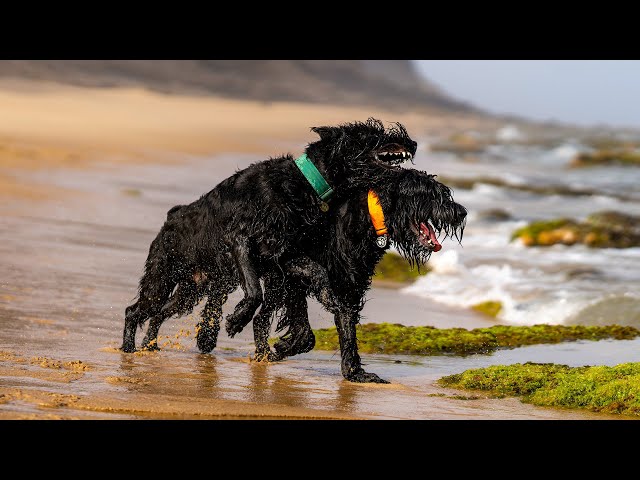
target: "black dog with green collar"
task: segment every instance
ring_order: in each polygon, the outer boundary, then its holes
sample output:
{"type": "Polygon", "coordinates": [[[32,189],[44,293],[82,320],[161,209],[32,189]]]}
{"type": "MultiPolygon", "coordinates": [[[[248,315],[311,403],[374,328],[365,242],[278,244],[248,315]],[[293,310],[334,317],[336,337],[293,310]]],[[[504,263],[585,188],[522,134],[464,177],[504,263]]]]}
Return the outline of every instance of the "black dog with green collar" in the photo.
{"type": "Polygon", "coordinates": [[[290,155],[257,162],[226,179],[193,203],[174,207],[167,213],[167,220],[150,246],[143,276],[140,280],[137,301],[126,308],[122,350],[126,352],[134,351],[136,330],[149,319],[149,326],[143,342],[143,348],[157,348],[157,335],[162,322],[171,316],[189,313],[203,296],[208,297],[198,328],[197,343],[202,352],[214,349],[220,324],[221,308],[229,293],[241,286],[245,295],[226,320],[226,330],[231,337],[249,323],[264,300],[260,279],[266,272],[281,271],[291,261],[308,255],[307,245],[326,245],[330,222],[342,212],[334,207],[386,182],[399,169],[402,163],[412,160],[417,146],[400,123],[387,128],[378,120],[370,119],[366,122],[311,128],[321,139],[309,144],[305,150],[306,156],[333,191],[330,199],[322,200],[290,155]],[[320,202],[325,202],[329,208],[323,211],[320,202]]]}

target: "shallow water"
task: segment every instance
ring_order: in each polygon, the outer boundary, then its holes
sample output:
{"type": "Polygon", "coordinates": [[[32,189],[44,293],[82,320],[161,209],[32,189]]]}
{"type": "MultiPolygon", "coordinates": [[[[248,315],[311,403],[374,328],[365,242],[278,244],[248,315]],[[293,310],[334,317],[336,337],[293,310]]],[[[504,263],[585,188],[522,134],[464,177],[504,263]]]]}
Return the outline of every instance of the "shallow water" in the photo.
{"type": "MultiPolygon", "coordinates": [[[[573,365],[638,361],[639,341],[609,342],[581,342],[552,346],[530,347],[470,357],[423,357],[363,355],[366,368],[393,382],[389,385],[357,385],[341,379],[339,352],[312,352],[275,364],[259,364],[248,361],[253,348],[250,328],[232,340],[221,331],[219,345],[211,356],[199,354],[193,337],[197,314],[167,321],[160,332],[161,352],[125,355],[116,349],[121,343],[124,308],[132,301],[149,245],[171,206],[192,201],[232,172],[256,159],[251,157],[229,156],[213,159],[195,159],[182,165],[121,168],[104,164],[93,170],[48,172],[36,175],[34,181],[67,187],[82,192],[46,204],[18,203],[1,205],[0,233],[0,418],[276,418],[284,416],[300,418],[501,418],[582,418],[618,418],[582,412],[540,408],[524,404],[516,399],[456,399],[460,392],[432,385],[442,375],[491,364],[529,361],[566,363],[573,365]]],[[[374,289],[369,294],[363,322],[391,321],[408,325],[462,326],[470,328],[492,324],[477,313],[392,290],[374,289]]],[[[332,318],[311,301],[310,321],[315,328],[332,325],[332,318]]],[[[230,312],[241,295],[236,291],[225,306],[225,313],[230,312]]]]}

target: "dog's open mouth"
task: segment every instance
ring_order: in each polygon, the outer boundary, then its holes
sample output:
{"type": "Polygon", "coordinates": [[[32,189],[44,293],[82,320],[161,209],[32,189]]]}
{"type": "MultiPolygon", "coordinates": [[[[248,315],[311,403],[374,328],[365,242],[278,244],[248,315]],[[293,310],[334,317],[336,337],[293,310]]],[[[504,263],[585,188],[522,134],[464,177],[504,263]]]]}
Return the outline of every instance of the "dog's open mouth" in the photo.
{"type": "Polygon", "coordinates": [[[378,150],[375,155],[377,160],[387,166],[400,167],[404,163],[413,159],[413,154],[408,151],[403,147],[397,144],[387,144],[378,150]]]}
{"type": "Polygon", "coordinates": [[[418,226],[414,227],[415,233],[417,234],[419,243],[426,248],[433,251],[437,252],[442,249],[442,247],[437,238],[435,230],[431,224],[427,221],[428,222],[421,222],[418,226]]]}

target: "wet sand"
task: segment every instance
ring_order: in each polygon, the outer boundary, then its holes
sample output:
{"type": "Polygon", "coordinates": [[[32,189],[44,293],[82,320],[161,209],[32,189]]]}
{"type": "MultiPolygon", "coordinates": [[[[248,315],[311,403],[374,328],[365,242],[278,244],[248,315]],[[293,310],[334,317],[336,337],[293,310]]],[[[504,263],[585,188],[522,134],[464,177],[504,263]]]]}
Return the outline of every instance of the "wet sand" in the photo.
{"type": "MultiPolygon", "coordinates": [[[[3,200],[0,206],[0,419],[136,419],[159,418],[188,419],[229,418],[518,419],[554,419],[617,418],[589,413],[534,407],[513,399],[492,399],[434,386],[434,381],[443,375],[458,372],[484,361],[494,361],[488,356],[461,358],[363,355],[366,368],[393,382],[389,385],[359,385],[342,380],[339,352],[310,352],[273,365],[250,362],[253,349],[251,328],[230,340],[222,330],[215,353],[202,356],[195,347],[194,330],[198,313],[165,322],[160,334],[161,352],[120,353],[117,349],[121,342],[124,308],[132,301],[148,248],[171,206],[193,201],[235,170],[264,157],[262,148],[273,154],[302,147],[311,138],[281,139],[271,131],[261,131],[258,152],[246,147],[232,153],[195,157],[196,151],[182,150],[182,156],[176,154],[185,138],[160,140],[153,148],[168,148],[167,161],[151,161],[153,156],[114,142],[113,151],[121,149],[123,155],[95,157],[98,142],[83,150],[79,144],[60,146],[70,133],[51,134],[58,143],[47,144],[46,134],[27,130],[26,119],[18,120],[12,131],[5,117],[0,122],[0,138],[5,140],[0,173],[3,200]],[[19,137],[44,150],[29,153],[23,165],[8,148],[28,148],[14,139],[19,137]]],[[[478,313],[437,305],[392,289],[374,288],[369,294],[363,321],[473,328],[492,324],[478,313]]],[[[314,328],[332,325],[332,318],[311,300],[310,319],[314,328]]],[[[231,312],[241,293],[235,292],[225,306],[225,314],[231,312]]],[[[0,106],[9,101],[0,92],[0,106]]]]}

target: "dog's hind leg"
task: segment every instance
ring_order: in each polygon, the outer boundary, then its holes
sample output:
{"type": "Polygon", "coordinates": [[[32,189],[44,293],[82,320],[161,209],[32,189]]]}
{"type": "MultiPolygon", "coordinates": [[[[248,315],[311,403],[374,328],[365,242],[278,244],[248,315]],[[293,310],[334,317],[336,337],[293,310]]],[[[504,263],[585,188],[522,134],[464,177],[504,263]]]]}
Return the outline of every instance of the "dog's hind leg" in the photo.
{"type": "Polygon", "coordinates": [[[162,324],[170,315],[165,315],[160,313],[150,318],[149,323],[145,336],[142,343],[142,348],[145,350],[158,350],[160,349],[157,344],[157,340],[159,329],[162,324]]]}
{"type": "Polygon", "coordinates": [[[255,316],[253,320],[254,340],[256,347],[254,358],[257,361],[273,361],[280,360],[282,356],[272,353],[268,343],[268,339],[271,327],[273,315],[277,308],[279,303],[284,295],[283,288],[283,277],[270,274],[264,277],[265,292],[264,297],[265,297],[259,313],[255,316]]]}
{"type": "Polygon", "coordinates": [[[142,347],[147,350],[159,350],[157,343],[157,339],[160,327],[170,317],[177,314],[182,314],[192,310],[201,297],[196,283],[190,281],[186,281],[179,284],[174,293],[160,310],[160,312],[150,318],[146,334],[143,340],[142,347]]]}
{"type": "Polygon", "coordinates": [[[227,291],[217,289],[213,289],[210,293],[206,304],[201,314],[201,319],[196,328],[196,341],[198,349],[203,353],[208,353],[212,351],[217,344],[217,340],[220,328],[220,323],[222,315],[222,308],[228,297],[227,291]]]}
{"type": "Polygon", "coordinates": [[[232,255],[240,278],[240,282],[245,296],[237,305],[233,313],[227,316],[225,326],[228,334],[231,338],[241,331],[252,320],[253,316],[263,300],[262,290],[256,269],[252,262],[248,241],[244,240],[235,243],[232,250],[232,255]]]}
{"type": "Polygon", "coordinates": [[[135,352],[135,338],[137,327],[142,325],[147,319],[158,314],[165,303],[170,296],[177,282],[172,278],[170,262],[167,258],[167,247],[165,243],[165,232],[163,227],[151,244],[145,264],[145,271],[139,282],[139,290],[138,301],[125,309],[125,323],[121,350],[125,352],[135,352]]]}
{"type": "MultiPolygon", "coordinates": [[[[142,325],[147,319],[151,317],[151,319],[143,345],[147,349],[151,331],[152,333],[155,329],[154,339],[157,335],[157,331],[165,317],[159,320],[162,310],[157,302],[150,301],[148,296],[141,293],[140,298],[136,303],[126,308],[125,313],[125,325],[123,335],[123,343],[120,349],[124,352],[135,352],[135,339],[137,327],[142,325]]],[[[169,295],[168,291],[164,296],[166,299],[169,295]]],[[[160,296],[159,299],[164,297],[160,296]]]]}
{"type": "Polygon", "coordinates": [[[137,326],[142,323],[148,318],[148,314],[140,308],[140,302],[139,300],[125,309],[125,325],[123,335],[123,343],[121,347],[122,351],[130,353],[135,351],[135,339],[137,326]]]}

